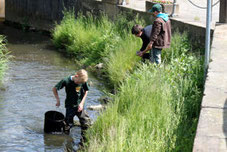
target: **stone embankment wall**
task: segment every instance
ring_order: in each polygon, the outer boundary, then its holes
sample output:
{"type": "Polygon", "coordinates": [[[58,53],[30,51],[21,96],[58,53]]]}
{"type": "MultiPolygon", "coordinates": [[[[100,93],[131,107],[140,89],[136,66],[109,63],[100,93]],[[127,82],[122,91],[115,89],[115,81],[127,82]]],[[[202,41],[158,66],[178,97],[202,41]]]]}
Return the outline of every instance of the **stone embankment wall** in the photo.
{"type": "MultiPolygon", "coordinates": [[[[33,1],[27,0],[11,0],[6,2],[6,20],[9,21],[19,23],[23,25],[28,25],[38,29],[45,30],[50,30],[53,26],[55,22],[59,22],[63,16],[62,11],[65,9],[74,8],[76,15],[80,11],[84,12],[89,11],[94,14],[98,14],[100,12],[104,12],[110,16],[111,18],[115,18],[121,12],[125,12],[130,13],[137,14],[147,22],[147,24],[151,24],[153,19],[151,16],[151,14],[143,11],[134,10],[126,7],[120,6],[118,0],[105,0],[101,1],[91,0],[56,0],[58,1],[46,0],[33,1]]],[[[189,33],[190,37],[194,41],[200,43],[203,47],[205,40],[205,35],[206,31],[204,27],[187,23],[181,20],[171,19],[172,23],[172,30],[174,31],[178,30],[181,32],[185,31],[189,33]]],[[[213,29],[211,33],[213,34],[213,29]]]]}
{"type": "MultiPolygon", "coordinates": [[[[129,13],[138,14],[142,18],[146,20],[147,24],[151,24],[153,19],[150,13],[136,10],[118,5],[120,2],[120,0],[73,0],[40,0],[36,1],[26,0],[11,0],[6,2],[6,19],[7,21],[19,23],[23,25],[28,25],[38,29],[45,30],[50,30],[53,26],[55,22],[59,22],[63,16],[62,11],[65,9],[74,8],[76,15],[80,11],[84,12],[89,11],[94,14],[98,14],[100,12],[104,12],[112,18],[115,18],[121,12],[125,12],[129,13]]],[[[177,30],[181,32],[187,31],[190,37],[194,42],[198,42],[203,48],[205,41],[205,35],[206,31],[204,27],[198,25],[194,25],[183,21],[184,20],[179,20],[172,18],[172,30],[173,32],[177,30]]],[[[210,34],[213,35],[213,29],[210,34]]]]}
{"type": "Polygon", "coordinates": [[[80,1],[78,0],[6,0],[5,5],[6,14],[5,15],[6,21],[8,21],[17,23],[21,24],[25,26],[28,25],[33,27],[34,28],[42,30],[50,30],[53,26],[56,21],[60,21],[62,19],[63,15],[62,10],[63,12],[64,8],[68,9],[74,7],[75,7],[75,10],[79,10],[80,5],[80,1]]]}
{"type": "MultiPolygon", "coordinates": [[[[83,2],[81,4],[82,7],[81,7],[83,11],[91,11],[95,13],[98,13],[96,12],[101,11],[106,13],[112,18],[118,17],[117,16],[118,14],[122,12],[127,13],[133,13],[135,17],[137,15],[145,20],[147,24],[152,24],[152,23],[154,19],[150,13],[143,11],[137,10],[119,5],[118,6],[117,0],[110,2],[111,0],[96,1],[92,0],[83,0],[83,2]]],[[[205,48],[205,41],[206,31],[206,27],[201,25],[201,24],[192,23],[188,23],[182,19],[171,18],[172,30],[173,32],[177,31],[182,32],[180,33],[186,32],[189,34],[189,38],[196,44],[198,44],[202,47],[205,48]]],[[[214,29],[211,29],[211,39],[213,36],[214,29]]]]}

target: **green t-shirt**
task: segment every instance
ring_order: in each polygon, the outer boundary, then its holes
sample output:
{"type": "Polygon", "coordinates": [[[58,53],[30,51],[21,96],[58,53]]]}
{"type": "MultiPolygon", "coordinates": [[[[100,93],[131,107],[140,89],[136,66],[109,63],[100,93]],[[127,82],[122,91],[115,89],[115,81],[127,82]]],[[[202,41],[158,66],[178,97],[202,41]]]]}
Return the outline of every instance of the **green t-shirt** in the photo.
{"type": "Polygon", "coordinates": [[[59,90],[63,88],[64,87],[65,87],[66,97],[65,102],[65,106],[66,108],[71,107],[77,107],[80,103],[84,96],[85,92],[89,90],[89,86],[88,86],[87,82],[86,82],[82,84],[78,84],[74,83],[75,82],[71,80],[71,76],[70,76],[68,77],[67,77],[63,79],[55,86],[57,90],[59,90]]]}

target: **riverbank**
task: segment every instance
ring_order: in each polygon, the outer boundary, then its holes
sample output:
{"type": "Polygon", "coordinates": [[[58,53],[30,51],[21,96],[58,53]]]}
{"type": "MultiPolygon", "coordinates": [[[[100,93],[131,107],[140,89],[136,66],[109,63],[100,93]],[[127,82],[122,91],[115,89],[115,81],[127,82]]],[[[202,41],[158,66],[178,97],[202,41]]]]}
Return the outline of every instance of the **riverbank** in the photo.
{"type": "Polygon", "coordinates": [[[203,54],[200,54],[201,50],[192,50],[192,45],[188,39],[187,34],[174,33],[172,41],[171,48],[164,50],[162,54],[163,62],[160,66],[153,65],[148,63],[144,64],[140,63],[140,58],[135,55],[136,50],[139,50],[141,43],[138,38],[135,38],[130,32],[131,27],[136,23],[144,25],[144,21],[134,17],[126,16],[121,18],[113,23],[104,16],[98,18],[91,16],[86,17],[82,15],[75,20],[75,16],[67,12],[61,23],[57,25],[53,33],[53,40],[55,45],[60,48],[66,48],[66,53],[72,54],[77,60],[86,65],[94,65],[100,62],[104,62],[103,71],[110,84],[117,92],[106,111],[102,114],[88,132],[88,141],[85,151],[183,151],[191,151],[193,144],[198,119],[203,87],[203,67],[203,54]]]}

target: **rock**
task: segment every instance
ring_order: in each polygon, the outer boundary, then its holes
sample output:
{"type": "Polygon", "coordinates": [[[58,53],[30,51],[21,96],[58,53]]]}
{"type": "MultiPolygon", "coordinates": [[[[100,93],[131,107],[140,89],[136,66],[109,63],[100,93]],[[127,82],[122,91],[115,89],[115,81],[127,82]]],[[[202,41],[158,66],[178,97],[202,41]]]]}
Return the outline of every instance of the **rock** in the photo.
{"type": "Polygon", "coordinates": [[[99,100],[101,104],[106,104],[110,102],[111,100],[111,98],[109,97],[101,97],[97,100],[99,100]]]}
{"type": "Polygon", "coordinates": [[[100,104],[101,105],[95,105],[87,106],[87,109],[94,110],[102,110],[106,107],[104,106],[100,104]]]}
{"type": "Polygon", "coordinates": [[[100,63],[94,66],[96,67],[94,68],[99,69],[103,69],[103,63],[100,63]]]}
{"type": "Polygon", "coordinates": [[[93,82],[90,80],[89,79],[88,84],[90,87],[93,86],[93,82]]]}
{"type": "MultiPolygon", "coordinates": [[[[73,121],[74,125],[74,126],[79,127],[81,127],[81,122],[80,124],[79,120],[75,120],[73,121]]],[[[92,119],[90,122],[90,126],[94,124],[94,121],[92,119]]]]}
{"type": "Polygon", "coordinates": [[[75,120],[73,121],[75,126],[81,126],[80,122],[78,121],[80,120],[75,120]]]}

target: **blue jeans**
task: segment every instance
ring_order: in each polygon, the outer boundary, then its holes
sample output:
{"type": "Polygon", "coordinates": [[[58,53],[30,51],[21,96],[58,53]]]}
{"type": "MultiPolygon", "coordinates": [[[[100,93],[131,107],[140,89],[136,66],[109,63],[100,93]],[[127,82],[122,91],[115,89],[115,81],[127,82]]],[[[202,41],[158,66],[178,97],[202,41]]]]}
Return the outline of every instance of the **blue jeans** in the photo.
{"type": "Polygon", "coordinates": [[[161,50],[163,49],[154,48],[153,47],[151,51],[150,49],[150,60],[153,64],[155,61],[156,64],[160,64],[161,62],[161,50]]]}

